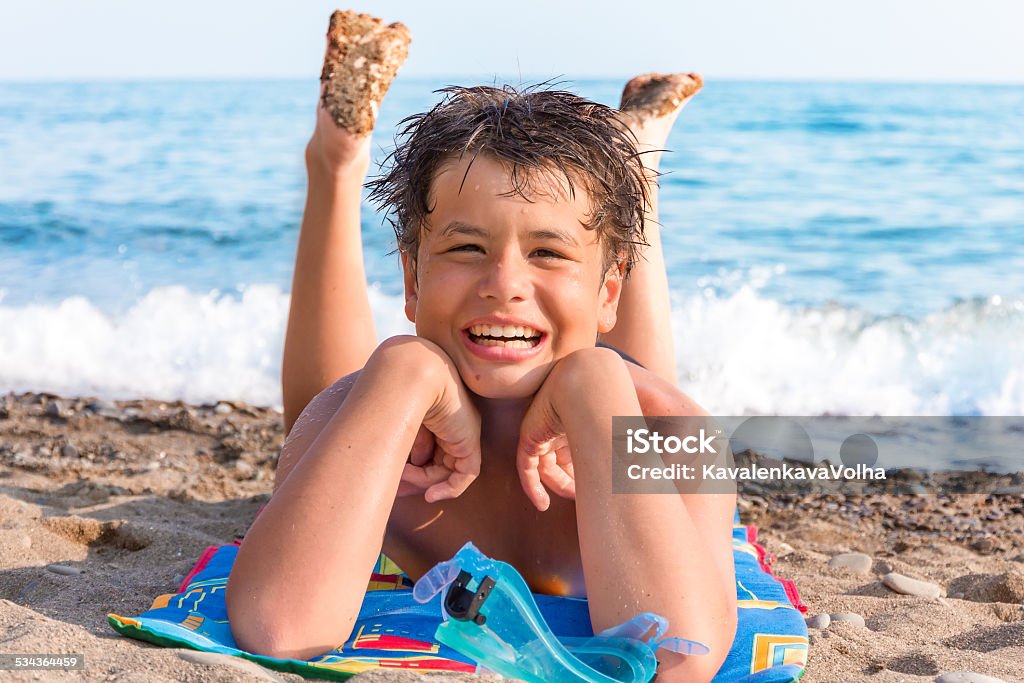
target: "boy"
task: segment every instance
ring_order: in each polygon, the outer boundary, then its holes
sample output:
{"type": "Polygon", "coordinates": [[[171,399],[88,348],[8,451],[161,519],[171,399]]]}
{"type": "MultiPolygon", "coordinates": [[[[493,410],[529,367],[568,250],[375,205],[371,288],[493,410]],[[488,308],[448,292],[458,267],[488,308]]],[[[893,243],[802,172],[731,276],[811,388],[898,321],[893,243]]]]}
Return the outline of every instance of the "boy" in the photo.
{"type": "MultiPolygon", "coordinates": [[[[670,634],[701,641],[713,650],[706,658],[660,653],[659,680],[710,681],[728,652],[737,619],[730,535],[735,499],[724,495],[611,495],[611,416],[702,414],[675,386],[664,271],[656,233],[638,260],[644,225],[653,226],[655,205],[649,200],[658,154],[637,155],[635,150],[660,148],[677,113],[700,86],[694,77],[639,78],[626,85],[623,114],[565,92],[487,88],[449,89],[442,104],[411,121],[393,156],[391,172],[373,183],[374,195],[393,210],[404,275],[407,317],[416,324],[416,337],[394,337],[374,348],[359,240],[359,189],[369,161],[369,137],[322,106],[307,154],[310,183],[297,260],[284,366],[286,425],[307,401],[340,374],[351,373],[315,397],[295,423],[280,457],[274,495],[245,538],[229,581],[227,599],[234,635],[243,649],[279,657],[308,658],[336,647],[348,637],[378,553],[385,552],[414,579],[472,539],[484,553],[513,564],[535,590],[587,597],[595,631],[649,610],[670,619],[670,634]],[[625,361],[611,349],[594,346],[598,335],[655,371],[625,361]]],[[[402,40],[401,32],[358,14],[332,17],[331,47],[402,40]]],[[[324,77],[337,73],[348,57],[335,55],[324,77]]],[[[322,102],[331,103],[329,81],[322,102]]]]}

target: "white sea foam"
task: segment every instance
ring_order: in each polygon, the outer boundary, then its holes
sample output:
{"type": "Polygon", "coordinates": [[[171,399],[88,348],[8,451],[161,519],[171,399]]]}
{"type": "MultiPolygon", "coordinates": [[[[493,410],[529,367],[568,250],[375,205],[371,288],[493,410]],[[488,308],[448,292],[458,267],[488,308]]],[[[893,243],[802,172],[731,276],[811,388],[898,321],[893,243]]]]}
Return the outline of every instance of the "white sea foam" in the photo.
{"type": "MultiPolygon", "coordinates": [[[[758,414],[818,415],[822,413],[912,415],[943,414],[1024,414],[1024,301],[965,302],[921,319],[871,317],[858,310],[839,306],[800,309],[784,306],[746,285],[725,296],[708,289],[703,295],[675,297],[673,315],[682,387],[715,415],[758,414]]],[[[71,395],[97,395],[110,398],[145,397],[200,402],[234,398],[272,407],[280,404],[280,362],[289,295],[275,286],[251,286],[240,294],[194,293],[182,287],[156,288],[123,314],[109,315],[79,296],[51,305],[9,306],[0,302],[0,390],[36,390],[71,395]]],[[[410,332],[399,298],[373,289],[370,295],[380,337],[410,332]]]]}

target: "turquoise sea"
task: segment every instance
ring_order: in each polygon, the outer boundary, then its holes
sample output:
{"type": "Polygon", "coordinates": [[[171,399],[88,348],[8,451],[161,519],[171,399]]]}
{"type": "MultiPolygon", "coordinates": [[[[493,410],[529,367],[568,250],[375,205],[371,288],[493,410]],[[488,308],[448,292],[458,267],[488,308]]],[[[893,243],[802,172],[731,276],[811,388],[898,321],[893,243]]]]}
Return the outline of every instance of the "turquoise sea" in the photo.
{"type": "MultiPolygon", "coordinates": [[[[681,115],[663,162],[662,215],[682,387],[717,414],[1024,415],[1024,86],[710,82],[681,115]]],[[[199,400],[234,398],[278,405],[280,358],[292,265],[305,187],[302,151],[312,126],[317,87],[315,81],[0,84],[0,389],[199,400]]],[[[368,205],[362,220],[374,306],[382,336],[408,330],[400,311],[400,280],[391,231],[368,205]]],[[[380,159],[390,146],[397,120],[433,105],[436,87],[466,79],[397,80],[385,101],[374,143],[380,159]]],[[[598,79],[564,84],[585,95],[614,105],[622,83],[598,79]]]]}

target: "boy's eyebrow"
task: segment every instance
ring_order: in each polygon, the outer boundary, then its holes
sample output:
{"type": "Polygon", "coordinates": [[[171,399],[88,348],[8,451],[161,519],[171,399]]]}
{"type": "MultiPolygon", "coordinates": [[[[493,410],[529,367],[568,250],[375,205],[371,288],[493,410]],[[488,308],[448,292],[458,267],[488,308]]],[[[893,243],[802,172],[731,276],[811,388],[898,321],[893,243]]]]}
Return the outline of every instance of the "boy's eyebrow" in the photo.
{"type": "Polygon", "coordinates": [[[458,234],[480,237],[486,237],[486,233],[482,228],[456,220],[448,224],[442,232],[440,237],[447,237],[458,234]]]}
{"type": "MultiPolygon", "coordinates": [[[[578,242],[569,232],[556,228],[538,228],[527,233],[530,238],[539,240],[552,239],[574,246],[578,246],[578,242]]],[[[479,237],[487,237],[487,232],[480,227],[460,221],[454,220],[446,226],[441,235],[443,237],[448,237],[454,235],[463,235],[479,237]]]]}

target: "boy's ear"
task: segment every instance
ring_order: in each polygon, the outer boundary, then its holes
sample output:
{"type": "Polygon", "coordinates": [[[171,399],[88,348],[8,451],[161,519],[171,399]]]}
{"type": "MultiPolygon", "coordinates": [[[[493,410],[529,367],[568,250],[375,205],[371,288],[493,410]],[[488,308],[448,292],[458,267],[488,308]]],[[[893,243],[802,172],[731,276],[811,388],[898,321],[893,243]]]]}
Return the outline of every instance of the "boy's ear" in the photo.
{"type": "Polygon", "coordinates": [[[407,318],[411,323],[415,323],[416,313],[418,302],[418,290],[417,285],[415,260],[408,251],[402,251],[401,257],[405,295],[405,313],[407,318]]]}
{"type": "Polygon", "coordinates": [[[621,296],[623,281],[623,264],[616,262],[609,266],[605,273],[599,295],[598,326],[598,332],[602,334],[609,332],[614,328],[617,320],[617,307],[621,296]]]}

